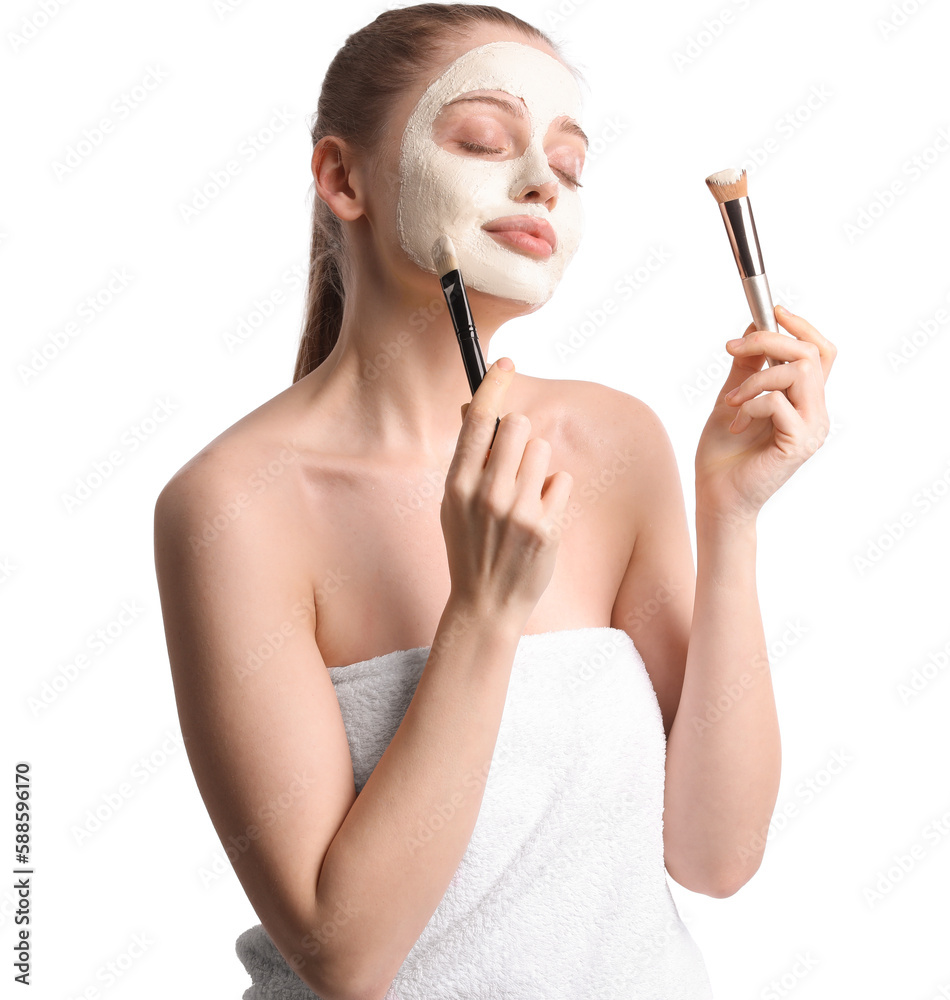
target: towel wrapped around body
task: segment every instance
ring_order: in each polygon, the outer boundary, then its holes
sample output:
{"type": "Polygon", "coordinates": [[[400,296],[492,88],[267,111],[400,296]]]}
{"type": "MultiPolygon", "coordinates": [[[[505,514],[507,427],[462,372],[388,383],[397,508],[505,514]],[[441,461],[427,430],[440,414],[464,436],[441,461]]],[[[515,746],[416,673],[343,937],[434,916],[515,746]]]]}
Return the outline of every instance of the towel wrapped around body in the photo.
{"type": "MultiPolygon", "coordinates": [[[[397,973],[385,1000],[695,1000],[711,1000],[712,992],[702,955],[679,915],[666,880],[662,834],[666,743],[659,703],[642,659],[626,631],[610,627],[591,627],[522,636],[517,648],[490,770],[466,778],[484,785],[483,799],[469,845],[439,905],[397,973]]],[[[421,647],[329,669],[348,734],[357,792],[361,790],[401,722],[425,665],[430,647],[421,647]]],[[[312,1000],[316,996],[289,966],[259,923],[239,936],[235,950],[253,980],[243,1000],[312,1000]]],[[[420,850],[441,820],[435,811],[418,826],[420,850]]]]}

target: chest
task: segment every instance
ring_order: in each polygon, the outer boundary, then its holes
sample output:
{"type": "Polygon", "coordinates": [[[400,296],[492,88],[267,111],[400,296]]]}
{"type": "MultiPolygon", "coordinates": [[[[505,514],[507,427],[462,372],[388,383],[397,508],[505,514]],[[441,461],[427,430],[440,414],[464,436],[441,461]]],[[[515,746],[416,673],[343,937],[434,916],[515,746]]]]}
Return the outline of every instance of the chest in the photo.
{"type": "MultiPolygon", "coordinates": [[[[445,479],[439,471],[416,470],[380,475],[369,481],[340,483],[321,491],[320,520],[329,529],[321,532],[312,557],[318,644],[327,667],[348,665],[383,653],[430,645],[449,596],[451,581],[440,514],[445,479]]],[[[582,460],[566,460],[560,464],[574,475],[574,486],[562,527],[554,573],[526,625],[525,634],[610,624],[611,611],[633,547],[633,516],[620,491],[590,489],[591,473],[582,460]]]]}

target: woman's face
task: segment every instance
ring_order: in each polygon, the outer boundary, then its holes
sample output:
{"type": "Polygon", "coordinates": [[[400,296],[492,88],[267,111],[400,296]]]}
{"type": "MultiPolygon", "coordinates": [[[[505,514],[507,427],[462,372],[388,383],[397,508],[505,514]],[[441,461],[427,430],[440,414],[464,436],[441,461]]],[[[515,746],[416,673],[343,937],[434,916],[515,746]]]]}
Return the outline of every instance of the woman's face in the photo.
{"type": "Polygon", "coordinates": [[[431,249],[443,234],[452,238],[466,286],[483,292],[536,306],[550,299],[581,238],[582,217],[578,186],[587,141],[578,124],[582,96],[572,73],[558,60],[537,46],[518,41],[493,41],[464,51],[429,85],[409,115],[399,148],[399,190],[396,211],[397,234],[402,249],[422,270],[435,273],[431,249]]]}

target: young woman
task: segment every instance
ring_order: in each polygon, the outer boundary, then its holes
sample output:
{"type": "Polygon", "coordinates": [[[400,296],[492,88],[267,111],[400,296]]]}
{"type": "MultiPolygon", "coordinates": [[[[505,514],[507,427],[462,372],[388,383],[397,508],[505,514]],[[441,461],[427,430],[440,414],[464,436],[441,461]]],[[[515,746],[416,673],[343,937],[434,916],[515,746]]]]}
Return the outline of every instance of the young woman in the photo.
{"type": "Polygon", "coordinates": [[[318,996],[328,1000],[496,997],[700,998],[712,996],[702,958],[676,911],[665,877],[712,897],[730,896],[757,870],[779,783],[780,743],[754,575],[757,511],[827,435],[824,386],[836,349],[807,321],[783,312],[777,318],[789,335],[752,331],[728,345],[735,361],[699,442],[696,458],[697,573],[694,569],[683,495],[668,436],[653,411],[638,399],[595,383],[527,377],[500,358],[471,397],[431,257],[432,243],[446,233],[455,244],[484,350],[502,323],[548,300],[580,238],[580,175],[586,150],[575,78],[544,34],[494,7],[427,4],[388,11],[348,39],[327,72],[313,129],[315,202],[309,301],[294,383],[216,438],[173,477],[156,502],[156,562],[177,704],[190,762],[213,823],[261,924],[240,935],[237,952],[254,980],[245,998],[318,996]],[[763,368],[766,353],[788,364],[763,368]]]}

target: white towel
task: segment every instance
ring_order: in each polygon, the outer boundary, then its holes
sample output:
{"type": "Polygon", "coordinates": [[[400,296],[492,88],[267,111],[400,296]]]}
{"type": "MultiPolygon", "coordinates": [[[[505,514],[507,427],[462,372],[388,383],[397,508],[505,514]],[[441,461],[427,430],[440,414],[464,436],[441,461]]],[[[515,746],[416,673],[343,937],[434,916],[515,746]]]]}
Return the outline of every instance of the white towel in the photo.
{"type": "MultiPolygon", "coordinates": [[[[440,904],[397,973],[385,1000],[595,1000],[711,1000],[712,993],[703,957],[680,918],[666,880],[662,831],[666,743],[659,704],[643,661],[628,633],[614,627],[592,627],[522,636],[516,652],[501,723],[480,810],[468,848],[440,904]]],[[[415,691],[430,648],[422,647],[330,669],[347,732],[358,793],[391,740],[415,691]]],[[[260,924],[239,936],[235,950],[253,980],[243,1000],[312,1000],[315,995],[288,966],[260,924]]]]}

